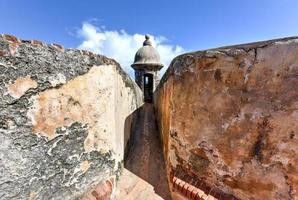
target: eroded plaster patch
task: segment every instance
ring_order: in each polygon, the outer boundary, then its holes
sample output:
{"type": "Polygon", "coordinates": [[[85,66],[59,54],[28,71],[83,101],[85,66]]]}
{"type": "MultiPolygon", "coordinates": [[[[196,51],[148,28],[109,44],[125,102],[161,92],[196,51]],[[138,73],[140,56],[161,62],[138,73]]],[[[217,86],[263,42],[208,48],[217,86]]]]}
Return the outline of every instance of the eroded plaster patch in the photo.
{"type": "Polygon", "coordinates": [[[28,200],[32,200],[36,199],[36,198],[38,194],[37,192],[33,191],[30,193],[30,195],[28,199],[28,200]]]}
{"type": "Polygon", "coordinates": [[[79,122],[88,125],[88,135],[84,143],[84,147],[87,152],[94,150],[100,151],[105,153],[109,151],[113,145],[114,140],[115,124],[113,123],[115,116],[114,108],[115,101],[110,100],[115,98],[115,84],[113,80],[115,79],[115,66],[106,65],[92,67],[88,73],[77,77],[58,88],[53,88],[40,93],[36,96],[32,97],[33,105],[28,112],[28,116],[31,120],[33,125],[33,132],[38,135],[42,135],[52,139],[56,137],[56,129],[62,127],[68,126],[75,122],[79,122]]]}
{"type": "Polygon", "coordinates": [[[84,173],[89,169],[90,165],[89,161],[87,160],[86,160],[82,162],[80,166],[81,171],[85,172],[84,173]]]}
{"type": "Polygon", "coordinates": [[[36,88],[38,83],[29,76],[25,76],[27,77],[21,77],[15,80],[14,83],[10,84],[7,86],[8,92],[12,97],[16,99],[19,98],[26,93],[26,91],[32,88],[36,88]]]}

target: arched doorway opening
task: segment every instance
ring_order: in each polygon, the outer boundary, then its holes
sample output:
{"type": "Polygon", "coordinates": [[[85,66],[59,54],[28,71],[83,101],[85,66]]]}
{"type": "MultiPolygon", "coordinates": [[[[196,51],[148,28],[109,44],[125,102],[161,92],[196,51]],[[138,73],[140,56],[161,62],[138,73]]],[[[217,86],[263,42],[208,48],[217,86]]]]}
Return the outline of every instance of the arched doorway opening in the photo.
{"type": "Polygon", "coordinates": [[[144,74],[144,101],[150,103],[152,102],[153,96],[153,75],[151,74],[144,74]]]}

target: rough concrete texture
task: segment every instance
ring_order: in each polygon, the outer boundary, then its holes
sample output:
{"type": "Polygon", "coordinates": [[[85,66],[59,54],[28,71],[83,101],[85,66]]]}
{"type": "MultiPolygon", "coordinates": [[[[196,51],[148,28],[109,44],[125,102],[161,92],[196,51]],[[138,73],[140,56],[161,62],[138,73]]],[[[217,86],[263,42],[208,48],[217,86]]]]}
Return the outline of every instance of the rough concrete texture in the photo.
{"type": "Polygon", "coordinates": [[[130,130],[132,120],[125,120],[129,115],[141,105],[142,97],[140,89],[122,70],[116,62],[103,56],[93,54],[89,52],[64,48],[58,45],[47,45],[37,41],[26,41],[7,35],[0,35],[0,42],[0,179],[0,199],[76,199],[100,183],[118,175],[122,165],[124,148],[125,144],[128,140],[129,133],[123,133],[130,130]]]}
{"type": "Polygon", "coordinates": [[[163,78],[155,94],[155,104],[169,177],[177,171],[183,171],[189,177],[198,179],[219,195],[230,194],[239,199],[298,199],[298,73],[298,38],[295,37],[250,44],[234,46],[189,53],[179,56],[173,60],[170,67],[163,78]]]}

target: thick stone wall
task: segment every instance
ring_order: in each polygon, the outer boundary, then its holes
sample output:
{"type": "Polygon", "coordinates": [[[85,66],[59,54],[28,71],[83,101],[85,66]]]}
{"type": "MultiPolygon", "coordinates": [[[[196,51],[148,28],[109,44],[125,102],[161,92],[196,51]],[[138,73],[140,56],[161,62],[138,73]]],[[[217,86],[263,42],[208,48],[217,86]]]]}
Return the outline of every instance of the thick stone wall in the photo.
{"type": "Polygon", "coordinates": [[[213,193],[215,197],[223,199],[232,199],[232,197],[240,199],[298,199],[298,53],[298,38],[286,38],[271,41],[221,48],[189,53],[179,56],[173,60],[170,67],[163,78],[155,94],[155,105],[169,177],[171,182],[172,178],[177,176],[184,181],[196,186],[207,193],[213,193]]]}
{"type": "MultiPolygon", "coordinates": [[[[86,192],[93,194],[92,188],[101,183],[114,183],[116,177],[121,170],[125,145],[129,141],[131,122],[129,115],[142,104],[142,94],[137,85],[128,77],[114,60],[85,51],[64,48],[58,45],[46,45],[41,42],[21,40],[10,35],[0,35],[0,163],[0,199],[76,199],[80,197],[86,192]]],[[[99,193],[94,192],[94,198],[98,198],[99,193]]],[[[108,192],[112,193],[113,188],[109,187],[108,192]]]]}

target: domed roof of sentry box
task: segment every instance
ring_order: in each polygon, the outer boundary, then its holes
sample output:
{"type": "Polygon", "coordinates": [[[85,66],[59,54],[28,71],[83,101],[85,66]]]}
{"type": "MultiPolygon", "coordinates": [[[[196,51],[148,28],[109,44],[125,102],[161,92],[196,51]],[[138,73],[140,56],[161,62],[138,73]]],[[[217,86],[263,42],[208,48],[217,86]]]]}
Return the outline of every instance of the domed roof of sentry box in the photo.
{"type": "Polygon", "coordinates": [[[135,55],[134,62],[131,66],[135,69],[141,69],[145,67],[150,67],[151,69],[153,68],[158,70],[162,68],[163,66],[163,65],[160,60],[160,56],[158,52],[152,45],[149,35],[145,35],[145,40],[143,43],[143,47],[142,47],[137,51],[135,55]]]}

